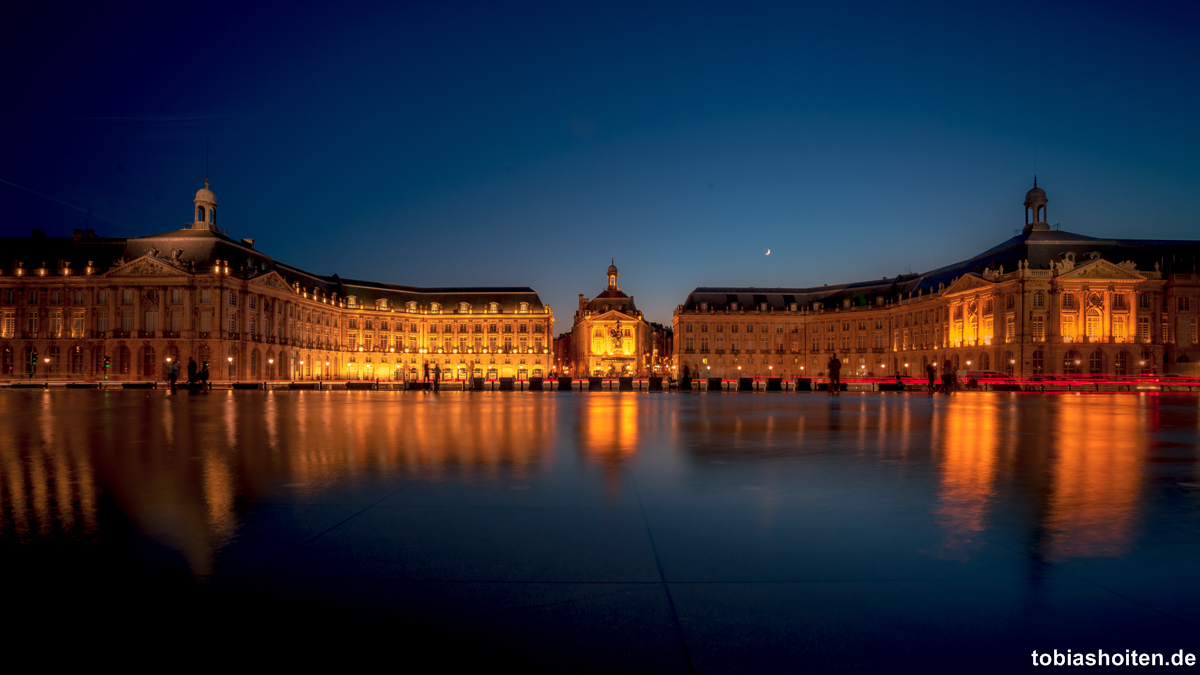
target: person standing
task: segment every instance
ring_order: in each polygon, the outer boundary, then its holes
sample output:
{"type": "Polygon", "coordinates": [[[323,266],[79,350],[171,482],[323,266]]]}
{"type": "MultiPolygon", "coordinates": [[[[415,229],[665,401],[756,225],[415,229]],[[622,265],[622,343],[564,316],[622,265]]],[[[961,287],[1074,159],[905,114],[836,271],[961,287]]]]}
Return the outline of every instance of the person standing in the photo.
{"type": "Polygon", "coordinates": [[[429,381],[429,365],[427,361],[423,365],[423,382],[428,383],[429,381]]]}
{"type": "Polygon", "coordinates": [[[955,386],[956,375],[952,370],[953,366],[950,360],[946,359],[943,363],[942,372],[942,381],[943,393],[948,395],[952,393],[955,386]]]}
{"type": "Polygon", "coordinates": [[[197,364],[194,358],[190,357],[187,369],[188,383],[190,389],[195,382],[197,377],[198,369],[197,364]]]}
{"type": "Polygon", "coordinates": [[[831,395],[836,395],[840,394],[841,381],[840,378],[840,372],[842,364],[835,353],[827,363],[827,368],[830,380],[829,385],[829,391],[831,395]]]}
{"type": "Polygon", "coordinates": [[[928,393],[933,394],[936,390],[936,368],[935,363],[931,362],[926,365],[927,379],[927,385],[928,393]]]}
{"type": "Polygon", "coordinates": [[[441,372],[440,366],[435,364],[433,371],[433,385],[435,392],[438,388],[439,382],[440,382],[441,372]]]}
{"type": "Polygon", "coordinates": [[[169,389],[173,392],[176,388],[176,384],[179,374],[179,366],[177,360],[172,360],[171,364],[168,368],[168,375],[169,389]]]}
{"type": "Polygon", "coordinates": [[[201,367],[198,375],[200,382],[201,389],[206,390],[210,389],[212,387],[209,383],[209,366],[208,362],[204,362],[201,367]]]}

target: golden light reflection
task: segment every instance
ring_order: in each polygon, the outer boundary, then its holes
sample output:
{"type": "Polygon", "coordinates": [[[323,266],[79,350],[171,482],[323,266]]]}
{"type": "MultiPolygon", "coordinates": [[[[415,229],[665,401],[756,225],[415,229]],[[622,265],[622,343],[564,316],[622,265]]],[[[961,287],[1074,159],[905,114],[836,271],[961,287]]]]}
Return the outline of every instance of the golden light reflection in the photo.
{"type": "Polygon", "coordinates": [[[527,474],[551,461],[555,419],[548,400],[538,397],[412,396],[398,391],[392,396],[363,392],[297,392],[174,394],[161,397],[129,392],[42,392],[31,412],[29,394],[0,395],[0,418],[10,421],[0,439],[0,535],[14,535],[23,543],[64,537],[82,541],[98,533],[98,502],[102,494],[123,518],[145,536],[178,552],[194,574],[212,574],[221,549],[234,539],[243,513],[238,502],[291,501],[323,490],[354,489],[364,480],[390,482],[398,487],[407,479],[507,480],[527,474]]]}
{"type": "Polygon", "coordinates": [[[1138,513],[1143,466],[1147,449],[1146,408],[1136,397],[1108,397],[1068,396],[1060,398],[1054,428],[1054,455],[1051,490],[1045,521],[1048,538],[1043,554],[1051,561],[1077,557],[1120,556],[1129,550],[1138,513]]]}
{"type": "Polygon", "coordinates": [[[945,400],[935,416],[934,446],[940,454],[941,478],[937,507],[933,510],[945,536],[937,552],[940,557],[965,560],[987,526],[988,511],[994,497],[998,462],[999,420],[1000,399],[993,396],[955,396],[945,400]]]}

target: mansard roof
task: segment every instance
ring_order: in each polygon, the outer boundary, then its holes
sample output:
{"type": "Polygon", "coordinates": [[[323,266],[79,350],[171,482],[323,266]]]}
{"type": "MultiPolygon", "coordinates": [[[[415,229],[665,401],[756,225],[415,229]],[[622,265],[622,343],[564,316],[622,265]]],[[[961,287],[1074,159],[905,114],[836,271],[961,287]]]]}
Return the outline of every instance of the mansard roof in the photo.
{"type": "Polygon", "coordinates": [[[318,288],[325,294],[336,294],[340,298],[354,295],[362,305],[373,306],[378,299],[386,299],[390,305],[401,305],[414,300],[424,307],[436,302],[448,308],[457,306],[459,302],[470,302],[475,312],[495,301],[504,313],[517,312],[521,302],[527,303],[529,313],[544,313],[545,307],[537,293],[529,287],[419,287],[360,280],[343,279],[336,275],[319,275],[279,261],[254,248],[251,240],[236,240],[221,232],[208,229],[180,229],[139,237],[96,237],[92,236],[12,238],[0,239],[0,268],[9,268],[14,260],[22,262],[26,269],[34,269],[44,264],[55,269],[61,259],[75,269],[82,269],[90,261],[103,272],[148,254],[158,262],[186,272],[204,272],[222,261],[232,275],[256,278],[274,271],[290,284],[297,284],[306,289],[318,288]]]}
{"type": "Polygon", "coordinates": [[[969,259],[919,274],[907,274],[879,280],[804,288],[731,288],[697,287],[682,305],[684,310],[695,310],[705,301],[711,309],[726,309],[732,301],[747,309],[753,309],[765,302],[773,310],[786,310],[793,301],[803,308],[817,302],[827,307],[841,306],[846,299],[857,305],[872,304],[877,296],[889,298],[948,287],[957,279],[967,274],[978,274],[988,269],[1010,271],[1016,270],[1023,261],[1028,261],[1030,269],[1049,269],[1051,264],[1061,262],[1072,253],[1078,266],[1093,253],[1112,263],[1132,262],[1138,270],[1153,271],[1157,263],[1163,272],[1192,272],[1200,261],[1200,240],[1115,239],[1096,238],[1060,230],[1045,230],[1019,234],[969,259]]]}

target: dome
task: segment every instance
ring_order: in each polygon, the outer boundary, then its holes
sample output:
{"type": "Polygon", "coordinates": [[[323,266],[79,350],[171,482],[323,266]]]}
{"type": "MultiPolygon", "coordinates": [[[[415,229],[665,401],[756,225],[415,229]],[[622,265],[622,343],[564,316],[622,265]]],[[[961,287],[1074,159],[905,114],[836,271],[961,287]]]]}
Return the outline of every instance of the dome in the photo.
{"type": "Polygon", "coordinates": [[[607,270],[607,273],[609,276],[618,274],[618,269],[615,264],[611,264],[607,270]]]}
{"type": "Polygon", "coordinates": [[[1036,203],[1043,204],[1049,201],[1048,200],[1045,191],[1037,186],[1036,177],[1034,181],[1034,186],[1031,190],[1027,192],[1025,199],[1025,206],[1028,207],[1032,204],[1036,203]]]}
{"type": "Polygon", "coordinates": [[[209,188],[209,182],[206,177],[205,183],[205,187],[197,191],[194,202],[208,202],[215,205],[217,202],[215,195],[209,188]]]}

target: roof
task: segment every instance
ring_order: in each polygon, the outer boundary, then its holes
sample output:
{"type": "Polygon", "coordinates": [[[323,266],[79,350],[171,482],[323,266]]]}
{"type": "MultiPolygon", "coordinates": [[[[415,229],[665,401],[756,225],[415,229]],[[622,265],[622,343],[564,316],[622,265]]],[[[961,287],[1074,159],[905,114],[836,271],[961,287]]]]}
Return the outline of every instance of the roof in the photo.
{"type": "Polygon", "coordinates": [[[362,280],[342,279],[337,275],[319,275],[279,261],[255,248],[249,240],[237,240],[212,229],[187,229],[173,230],[140,237],[89,237],[62,238],[42,237],[0,239],[0,268],[9,268],[14,260],[22,262],[26,269],[34,269],[44,264],[55,269],[61,259],[79,270],[90,262],[102,270],[148,255],[186,271],[200,271],[216,265],[217,260],[225,261],[231,274],[242,273],[249,279],[274,271],[281,275],[289,284],[298,284],[307,289],[317,288],[326,294],[335,294],[339,297],[356,296],[360,303],[373,305],[377,299],[386,299],[391,304],[401,305],[413,300],[424,306],[434,302],[447,306],[466,301],[478,308],[493,302],[499,303],[503,312],[514,313],[524,301],[530,313],[544,313],[545,307],[537,293],[530,287],[418,287],[362,280]]]}
{"type": "Polygon", "coordinates": [[[1026,232],[1015,236],[969,259],[919,274],[909,274],[877,280],[803,288],[729,288],[697,287],[688,297],[683,305],[684,310],[694,310],[704,301],[713,309],[723,309],[736,300],[740,307],[753,308],[764,302],[773,310],[788,310],[792,301],[802,307],[817,303],[829,307],[842,305],[847,298],[854,306],[872,304],[876,296],[890,297],[934,290],[941,284],[947,287],[956,279],[968,273],[980,273],[986,269],[1017,270],[1021,261],[1028,261],[1030,269],[1048,269],[1051,262],[1061,262],[1068,253],[1074,253],[1077,261],[1086,259],[1089,253],[1099,253],[1101,258],[1117,263],[1132,261],[1140,270],[1154,270],[1157,263],[1164,272],[1192,272],[1200,260],[1200,240],[1101,239],[1064,231],[1051,230],[1026,232]]]}

